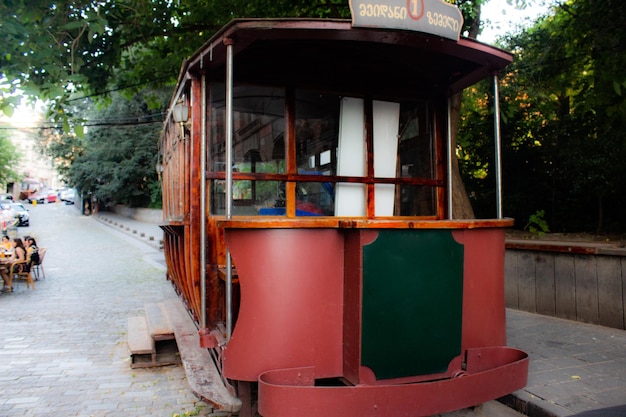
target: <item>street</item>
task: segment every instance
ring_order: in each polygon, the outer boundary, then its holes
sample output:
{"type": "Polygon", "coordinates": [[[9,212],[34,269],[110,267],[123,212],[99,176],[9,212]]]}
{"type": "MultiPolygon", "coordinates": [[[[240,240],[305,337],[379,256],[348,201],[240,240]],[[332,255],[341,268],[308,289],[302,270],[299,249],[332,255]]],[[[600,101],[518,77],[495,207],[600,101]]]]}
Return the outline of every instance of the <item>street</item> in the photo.
{"type": "Polygon", "coordinates": [[[196,398],[188,388],[182,365],[147,369],[130,369],[127,345],[127,323],[129,316],[142,314],[145,303],[160,301],[163,291],[172,291],[166,279],[164,270],[145,260],[155,250],[100,224],[89,217],[80,215],[77,207],[63,204],[35,205],[26,205],[31,214],[31,226],[18,228],[18,237],[30,235],[36,238],[39,246],[49,248],[44,263],[46,278],[35,282],[35,291],[27,289],[24,282],[14,283],[14,293],[0,295],[0,416],[6,417],[139,416],[209,415],[211,409],[196,398]]]}
{"type": "MultiPolygon", "coordinates": [[[[78,417],[125,416],[132,417],[155,416],[221,416],[196,398],[188,387],[183,366],[174,366],[146,369],[131,369],[127,347],[127,321],[130,316],[143,314],[144,304],[158,301],[174,289],[166,280],[163,266],[153,260],[161,255],[156,249],[80,213],[77,207],[60,204],[27,205],[31,216],[31,226],[18,228],[18,236],[32,235],[40,246],[48,249],[44,264],[46,278],[35,282],[35,291],[27,289],[24,282],[14,283],[14,293],[0,295],[0,417],[78,417]]],[[[515,417],[519,414],[499,403],[493,401],[475,409],[443,414],[446,417],[515,417]]]]}

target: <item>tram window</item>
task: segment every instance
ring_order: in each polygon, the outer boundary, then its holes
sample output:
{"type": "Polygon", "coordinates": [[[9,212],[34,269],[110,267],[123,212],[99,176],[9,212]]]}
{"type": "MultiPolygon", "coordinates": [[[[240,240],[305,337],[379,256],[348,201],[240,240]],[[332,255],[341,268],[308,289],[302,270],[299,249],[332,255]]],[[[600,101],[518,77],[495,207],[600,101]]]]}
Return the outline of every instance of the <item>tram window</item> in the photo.
{"type": "MultiPolygon", "coordinates": [[[[299,175],[336,175],[337,169],[337,159],[336,155],[338,143],[339,107],[340,99],[339,95],[302,90],[297,90],[295,94],[296,131],[296,164],[299,175]]],[[[325,215],[334,215],[334,184],[327,182],[301,182],[296,185],[296,216],[325,215]]]]}
{"type": "Polygon", "coordinates": [[[400,115],[398,156],[399,166],[395,167],[399,171],[397,176],[405,178],[413,178],[436,179],[434,135],[432,133],[430,117],[428,105],[422,102],[409,102],[401,104],[400,115]]]}
{"type": "MultiPolygon", "coordinates": [[[[285,155],[285,95],[284,88],[251,86],[234,86],[233,91],[233,130],[232,167],[233,173],[280,174],[286,172],[285,155]]],[[[211,83],[209,87],[210,104],[209,143],[208,151],[209,169],[214,172],[226,172],[225,88],[223,83],[211,83]]],[[[273,206],[281,199],[279,181],[262,181],[238,180],[233,182],[233,215],[258,215],[260,208],[273,206]]],[[[212,214],[225,214],[225,190],[223,186],[224,181],[214,181],[211,188],[212,201],[211,208],[212,214]]]]}
{"type": "MultiPolygon", "coordinates": [[[[295,175],[309,177],[295,185],[295,195],[285,195],[285,181],[276,181],[278,175],[287,174],[285,120],[286,98],[285,89],[276,87],[246,86],[235,86],[233,92],[233,143],[232,154],[233,186],[233,215],[285,215],[288,200],[295,198],[296,216],[322,215],[327,216],[366,216],[367,197],[365,181],[368,176],[366,134],[371,128],[373,143],[373,174],[374,178],[425,180],[438,180],[436,145],[430,104],[425,101],[380,101],[305,90],[296,90],[293,96],[295,100],[294,137],[290,138],[295,154],[295,175]],[[372,125],[366,127],[367,102],[371,103],[372,125]],[[341,177],[358,177],[342,183],[341,177]],[[328,181],[316,178],[328,176],[328,181]]],[[[388,181],[384,184],[374,184],[374,215],[378,217],[399,216],[437,216],[437,188],[433,186],[401,184],[388,181]]],[[[213,82],[210,86],[209,137],[209,170],[220,173],[225,172],[225,97],[223,84],[213,82]]],[[[223,180],[214,180],[211,186],[211,213],[220,215],[225,210],[223,180]]]]}
{"type": "Polygon", "coordinates": [[[399,216],[437,216],[436,199],[436,187],[420,186],[399,185],[395,187],[401,191],[396,193],[395,211],[394,215],[399,216]]]}
{"type": "MultiPolygon", "coordinates": [[[[263,173],[284,173],[285,169],[284,119],[285,107],[285,96],[283,88],[248,86],[234,86],[233,91],[233,138],[232,159],[235,164],[250,162],[253,166],[250,172],[263,173]]],[[[211,83],[210,88],[210,142],[209,151],[210,171],[224,171],[226,133],[225,124],[225,92],[223,83],[211,83]]]]}
{"type": "Polygon", "coordinates": [[[296,99],[295,107],[296,113],[296,164],[299,171],[317,172],[321,174],[336,175],[336,152],[338,140],[339,96],[331,94],[325,94],[317,92],[298,90],[295,95],[296,99]]]}
{"type": "Polygon", "coordinates": [[[327,182],[301,182],[296,184],[296,216],[317,216],[321,215],[330,216],[334,215],[334,184],[327,182]]]}
{"type": "MultiPolygon", "coordinates": [[[[238,180],[233,182],[233,199],[232,214],[241,216],[260,215],[284,215],[284,182],[276,181],[260,181],[238,180]]],[[[211,213],[218,215],[225,215],[225,181],[221,180],[213,180],[211,183],[211,213]]]]}

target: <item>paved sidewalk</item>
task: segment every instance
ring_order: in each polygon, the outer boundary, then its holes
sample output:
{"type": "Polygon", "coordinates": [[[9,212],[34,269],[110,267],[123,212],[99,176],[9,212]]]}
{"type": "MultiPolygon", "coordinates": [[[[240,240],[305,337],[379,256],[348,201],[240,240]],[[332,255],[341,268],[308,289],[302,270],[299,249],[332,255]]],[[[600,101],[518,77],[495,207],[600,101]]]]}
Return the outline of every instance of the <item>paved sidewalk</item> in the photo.
{"type": "MultiPolygon", "coordinates": [[[[507,315],[508,346],[519,348],[530,355],[528,386],[502,400],[513,408],[530,417],[565,417],[592,410],[614,408],[594,415],[608,417],[626,417],[626,331],[571,321],[509,309],[507,315]]],[[[158,225],[143,223],[110,213],[94,214],[95,219],[119,230],[155,245],[162,233],[158,225]],[[149,240],[148,236],[154,236],[154,240],[149,240]]]]}
{"type": "Polygon", "coordinates": [[[533,416],[568,416],[578,413],[610,407],[620,407],[602,415],[608,417],[626,417],[626,331],[513,310],[507,310],[508,345],[525,351],[530,355],[529,377],[527,387],[513,394],[518,405],[526,408],[525,414],[533,416]]]}
{"type": "Polygon", "coordinates": [[[18,229],[19,236],[30,235],[37,239],[39,246],[49,249],[44,262],[46,278],[35,282],[35,290],[27,289],[23,282],[14,283],[14,292],[0,294],[0,417],[166,417],[191,415],[204,416],[214,415],[210,406],[198,399],[189,387],[183,367],[179,366],[139,369],[131,369],[127,341],[128,317],[144,314],[144,305],[176,296],[170,282],[165,279],[164,267],[144,262],[147,257],[163,257],[163,252],[128,236],[121,238],[112,229],[98,223],[91,217],[80,215],[73,206],[48,204],[29,207],[32,225],[18,229]]]}

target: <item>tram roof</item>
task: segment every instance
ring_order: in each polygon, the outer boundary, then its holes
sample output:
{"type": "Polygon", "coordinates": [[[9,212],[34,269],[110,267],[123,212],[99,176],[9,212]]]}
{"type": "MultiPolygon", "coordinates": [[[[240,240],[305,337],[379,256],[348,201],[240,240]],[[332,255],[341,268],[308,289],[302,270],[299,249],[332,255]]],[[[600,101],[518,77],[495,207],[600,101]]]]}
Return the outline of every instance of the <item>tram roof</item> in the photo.
{"type": "Polygon", "coordinates": [[[210,72],[212,78],[224,77],[226,58],[226,44],[233,44],[235,82],[289,85],[340,91],[396,95],[400,94],[434,96],[457,92],[501,70],[512,61],[512,54],[468,38],[453,40],[415,31],[360,27],[353,27],[350,20],[338,19],[291,19],[235,19],[222,28],[184,63],[179,78],[179,88],[184,84],[188,73],[210,72]]]}

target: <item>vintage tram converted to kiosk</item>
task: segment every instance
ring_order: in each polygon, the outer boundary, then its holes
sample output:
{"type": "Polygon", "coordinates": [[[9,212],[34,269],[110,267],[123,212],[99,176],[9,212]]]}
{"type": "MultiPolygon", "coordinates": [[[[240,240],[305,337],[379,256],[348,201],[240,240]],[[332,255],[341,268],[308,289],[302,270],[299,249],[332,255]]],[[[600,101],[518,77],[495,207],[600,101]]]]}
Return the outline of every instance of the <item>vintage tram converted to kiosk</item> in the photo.
{"type": "Polygon", "coordinates": [[[513,224],[510,218],[478,219],[452,219],[450,96],[480,80],[494,75],[511,61],[510,53],[458,36],[462,19],[457,9],[439,0],[431,0],[417,13],[403,6],[352,4],[353,20],[279,19],[241,19],[226,25],[184,63],[161,139],[165,246],[168,275],[198,327],[200,345],[209,350],[232,399],[206,398],[215,408],[245,415],[254,414],[253,398],[258,398],[258,412],[265,417],[425,416],[475,405],[513,392],[527,384],[527,354],[505,346],[504,265],[504,228],[513,224]]]}

